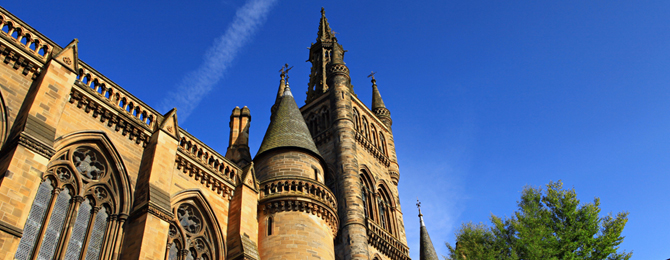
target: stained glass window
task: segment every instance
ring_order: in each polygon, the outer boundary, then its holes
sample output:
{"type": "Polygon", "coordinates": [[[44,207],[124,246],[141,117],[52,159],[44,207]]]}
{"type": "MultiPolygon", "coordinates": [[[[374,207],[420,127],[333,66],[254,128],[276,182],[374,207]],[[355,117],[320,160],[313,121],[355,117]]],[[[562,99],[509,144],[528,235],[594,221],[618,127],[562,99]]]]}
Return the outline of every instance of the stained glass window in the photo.
{"type": "Polygon", "coordinates": [[[15,255],[15,259],[21,260],[25,260],[29,259],[35,243],[36,238],[39,232],[43,222],[44,216],[51,198],[53,188],[50,181],[48,180],[41,183],[39,187],[34,201],[28,216],[20,242],[18,249],[15,255]]]}
{"type": "Polygon", "coordinates": [[[54,205],[46,231],[44,235],[42,244],[38,256],[37,260],[48,260],[52,259],[63,228],[63,225],[69,208],[69,204],[71,197],[69,189],[65,189],[59,193],[59,194],[54,205]]]}
{"type": "Polygon", "coordinates": [[[87,230],[92,208],[90,203],[87,198],[80,206],[77,214],[75,223],[66,253],[65,259],[77,259],[81,253],[82,247],[87,230]]]}

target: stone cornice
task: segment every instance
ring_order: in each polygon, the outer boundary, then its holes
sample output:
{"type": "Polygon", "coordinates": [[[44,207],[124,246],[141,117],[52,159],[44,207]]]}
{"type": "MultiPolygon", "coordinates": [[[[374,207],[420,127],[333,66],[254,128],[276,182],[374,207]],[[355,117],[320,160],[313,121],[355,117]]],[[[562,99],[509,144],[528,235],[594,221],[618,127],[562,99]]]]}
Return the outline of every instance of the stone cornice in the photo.
{"type": "Polygon", "coordinates": [[[22,52],[12,48],[11,44],[7,44],[4,39],[0,39],[0,58],[3,62],[5,64],[11,67],[16,70],[22,69],[20,73],[31,79],[35,79],[41,72],[43,64],[36,61],[29,56],[31,55],[26,55],[22,52]]]}
{"type": "Polygon", "coordinates": [[[227,176],[219,174],[208,167],[198,160],[192,157],[190,153],[186,153],[179,147],[177,151],[177,155],[175,159],[177,169],[182,170],[182,172],[200,182],[217,194],[218,194],[229,200],[231,200],[233,196],[235,186],[233,181],[227,176]]]}
{"type": "Polygon", "coordinates": [[[91,115],[94,119],[99,117],[101,123],[107,122],[107,127],[114,127],[115,131],[120,132],[123,136],[127,135],[130,140],[134,140],[136,144],[142,143],[143,148],[147,145],[152,132],[147,125],[135,118],[131,117],[120,111],[122,109],[107,103],[111,103],[109,100],[98,97],[98,93],[85,86],[80,86],[80,83],[76,83],[71,90],[69,102],[88,113],[92,111],[91,115]]]}

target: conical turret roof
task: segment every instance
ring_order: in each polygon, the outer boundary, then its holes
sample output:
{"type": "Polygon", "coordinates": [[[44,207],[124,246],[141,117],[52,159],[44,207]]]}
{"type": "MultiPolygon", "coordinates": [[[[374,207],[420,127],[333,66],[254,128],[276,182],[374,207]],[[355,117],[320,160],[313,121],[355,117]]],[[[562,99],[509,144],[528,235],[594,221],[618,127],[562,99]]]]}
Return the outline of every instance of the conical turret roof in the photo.
{"type": "Polygon", "coordinates": [[[385,108],[385,106],[377,86],[376,81],[373,76],[372,81],[373,85],[372,86],[373,90],[372,97],[372,107],[373,111],[378,108],[385,108]]]}
{"type": "Polygon", "coordinates": [[[420,209],[420,203],[416,203],[419,208],[420,228],[420,260],[439,260],[429,235],[426,227],[423,220],[423,216],[420,209]]]}
{"type": "Polygon", "coordinates": [[[312,138],[308,128],[290,90],[288,84],[286,84],[282,95],[274,115],[273,115],[269,126],[256,156],[257,157],[263,153],[277,148],[286,147],[302,148],[311,152],[320,157],[321,156],[312,138]]]}

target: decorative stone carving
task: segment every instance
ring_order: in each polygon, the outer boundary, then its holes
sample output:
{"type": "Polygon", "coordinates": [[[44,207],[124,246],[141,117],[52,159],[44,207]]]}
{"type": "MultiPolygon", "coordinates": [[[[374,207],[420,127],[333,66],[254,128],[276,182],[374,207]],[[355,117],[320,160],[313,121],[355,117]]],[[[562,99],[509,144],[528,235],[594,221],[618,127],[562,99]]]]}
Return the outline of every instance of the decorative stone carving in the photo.
{"type": "Polygon", "coordinates": [[[73,156],[73,160],[75,164],[76,169],[85,177],[92,180],[98,180],[104,176],[106,167],[101,155],[96,151],[86,147],[82,147],[74,151],[73,156]]]}
{"type": "Polygon", "coordinates": [[[182,204],[177,211],[177,216],[180,224],[186,231],[194,234],[199,232],[202,226],[202,221],[196,209],[192,205],[188,204],[182,204]]]}

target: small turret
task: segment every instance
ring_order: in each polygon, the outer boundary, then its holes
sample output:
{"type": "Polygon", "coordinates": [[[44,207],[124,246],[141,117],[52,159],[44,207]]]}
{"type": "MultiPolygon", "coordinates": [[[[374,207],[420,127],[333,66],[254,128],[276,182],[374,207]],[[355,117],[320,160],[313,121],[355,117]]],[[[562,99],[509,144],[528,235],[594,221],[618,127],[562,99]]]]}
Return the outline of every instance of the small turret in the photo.
{"type": "Polygon", "coordinates": [[[334,260],[334,240],[339,224],[337,217],[337,202],[335,197],[325,184],[326,163],[315,145],[308,128],[291,92],[287,75],[285,83],[280,85],[284,92],[278,98],[271,120],[254,162],[260,193],[258,204],[259,208],[259,245],[260,259],[299,259],[306,252],[316,258],[327,260],[334,260]],[[299,226],[302,235],[296,237],[295,228],[299,226]],[[286,250],[285,243],[290,243],[293,248],[286,250]]]}
{"type": "Polygon", "coordinates": [[[375,72],[373,72],[367,77],[371,77],[372,87],[372,111],[390,130],[392,125],[392,120],[390,114],[390,112],[385,106],[379,91],[376,83],[376,79],[374,77],[375,72]]]}
{"type": "Polygon", "coordinates": [[[417,206],[419,211],[420,227],[420,260],[439,260],[429,235],[423,219],[423,216],[420,209],[420,203],[417,198],[417,206]]]}
{"type": "Polygon", "coordinates": [[[229,145],[225,157],[242,167],[248,165],[251,161],[251,157],[248,144],[250,122],[251,120],[250,110],[245,105],[241,110],[238,106],[234,108],[230,117],[230,134],[229,145]]]}

